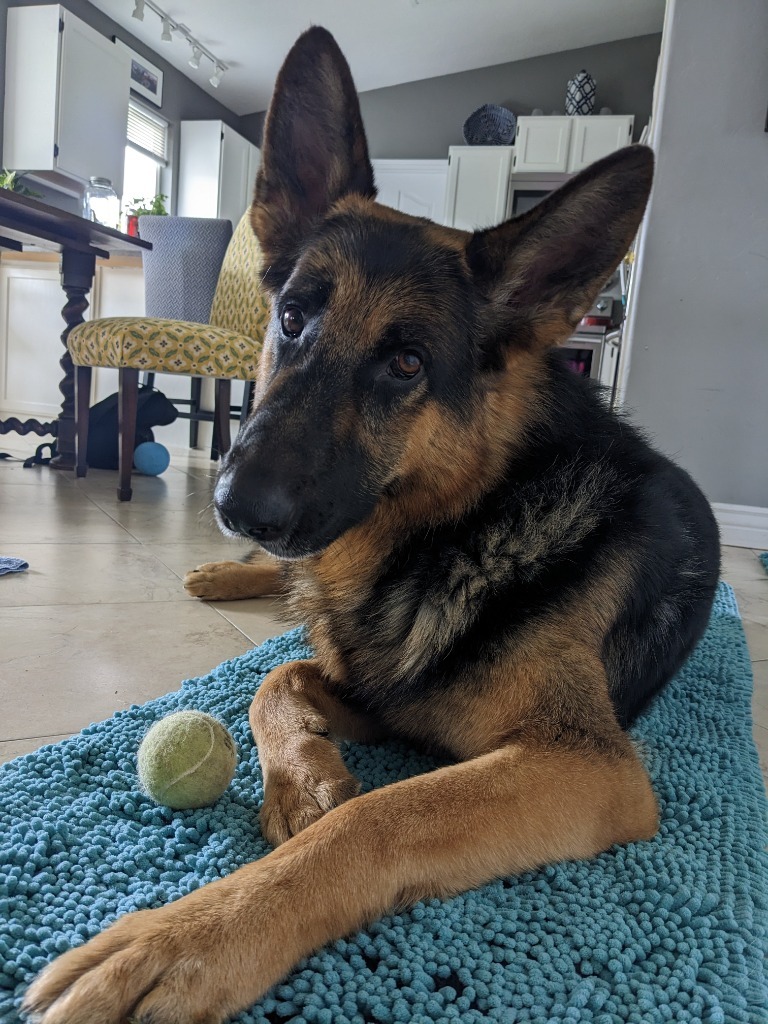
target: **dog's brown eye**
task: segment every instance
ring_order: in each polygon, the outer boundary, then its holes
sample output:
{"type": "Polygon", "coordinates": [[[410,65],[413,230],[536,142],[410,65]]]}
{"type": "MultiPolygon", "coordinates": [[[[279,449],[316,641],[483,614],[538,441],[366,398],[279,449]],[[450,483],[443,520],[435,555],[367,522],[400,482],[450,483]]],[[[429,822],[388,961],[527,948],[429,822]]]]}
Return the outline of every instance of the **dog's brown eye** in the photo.
{"type": "Polygon", "coordinates": [[[396,355],[389,364],[389,370],[392,375],[400,379],[411,379],[417,375],[421,369],[423,364],[420,355],[416,352],[412,350],[403,350],[396,355]]]}
{"type": "Polygon", "coordinates": [[[283,332],[288,336],[294,338],[298,337],[302,333],[304,326],[304,319],[303,314],[299,307],[294,305],[287,305],[283,312],[281,319],[281,324],[283,332]]]}

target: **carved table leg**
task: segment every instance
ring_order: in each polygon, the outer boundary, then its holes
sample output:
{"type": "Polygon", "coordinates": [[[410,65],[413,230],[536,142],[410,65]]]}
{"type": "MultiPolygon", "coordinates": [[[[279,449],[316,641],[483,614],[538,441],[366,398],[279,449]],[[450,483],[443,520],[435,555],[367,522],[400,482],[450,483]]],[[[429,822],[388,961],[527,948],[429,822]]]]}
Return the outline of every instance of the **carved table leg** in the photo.
{"type": "Polygon", "coordinates": [[[66,325],[61,337],[65,352],[59,362],[64,375],[59,385],[63,400],[57,423],[57,456],[49,463],[53,469],[73,469],[75,465],[75,433],[74,368],[67,345],[68,336],[73,327],[85,321],[82,315],[89,305],[86,296],[91,288],[95,272],[95,253],[65,249],[62,254],[61,267],[61,284],[68,299],[61,312],[66,325]]]}

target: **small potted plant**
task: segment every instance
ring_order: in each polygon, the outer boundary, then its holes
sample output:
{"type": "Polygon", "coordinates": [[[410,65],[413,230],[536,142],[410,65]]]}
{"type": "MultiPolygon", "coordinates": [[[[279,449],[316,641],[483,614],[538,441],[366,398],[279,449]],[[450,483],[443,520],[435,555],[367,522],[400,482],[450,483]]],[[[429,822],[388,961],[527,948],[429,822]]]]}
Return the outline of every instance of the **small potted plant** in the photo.
{"type": "Polygon", "coordinates": [[[138,216],[146,215],[167,216],[168,211],[165,205],[168,196],[164,194],[158,194],[151,199],[141,198],[134,198],[127,207],[127,234],[138,238],[138,216]]]}
{"type": "Polygon", "coordinates": [[[10,170],[3,168],[0,172],[0,188],[6,189],[20,195],[35,198],[41,198],[41,193],[35,191],[27,187],[22,180],[25,172],[10,170]]]}

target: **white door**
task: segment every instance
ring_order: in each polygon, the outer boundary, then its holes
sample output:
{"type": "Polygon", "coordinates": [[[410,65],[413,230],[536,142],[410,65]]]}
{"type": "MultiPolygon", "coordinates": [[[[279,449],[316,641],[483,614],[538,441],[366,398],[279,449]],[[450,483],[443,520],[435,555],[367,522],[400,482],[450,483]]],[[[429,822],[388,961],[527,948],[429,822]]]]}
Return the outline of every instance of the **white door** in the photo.
{"type": "Polygon", "coordinates": [[[118,196],[122,195],[130,78],[130,57],[127,52],[65,10],[61,45],[58,102],[56,169],[86,182],[92,176],[102,176],[110,180],[118,196]]]}
{"type": "Polygon", "coordinates": [[[515,143],[515,172],[563,172],[567,170],[572,117],[553,116],[552,117],[522,117],[518,119],[515,143]]]}
{"type": "Polygon", "coordinates": [[[587,117],[574,117],[571,137],[568,170],[572,172],[580,171],[591,163],[616,150],[631,144],[634,121],[634,115],[599,115],[587,117]]]}
{"type": "Polygon", "coordinates": [[[448,226],[470,231],[496,225],[504,219],[507,205],[507,196],[513,153],[513,147],[479,147],[450,147],[448,177],[444,223],[448,226]]]}
{"type": "Polygon", "coordinates": [[[377,202],[417,217],[424,217],[442,224],[445,204],[448,164],[446,160],[415,160],[382,159],[372,161],[378,193],[377,202]]]}

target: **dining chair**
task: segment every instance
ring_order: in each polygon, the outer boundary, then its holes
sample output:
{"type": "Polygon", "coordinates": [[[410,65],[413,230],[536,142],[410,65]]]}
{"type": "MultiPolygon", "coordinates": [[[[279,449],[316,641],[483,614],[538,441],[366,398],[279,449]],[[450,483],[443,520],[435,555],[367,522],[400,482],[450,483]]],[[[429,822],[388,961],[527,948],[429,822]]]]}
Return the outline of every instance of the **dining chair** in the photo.
{"type": "MultiPolygon", "coordinates": [[[[91,375],[93,367],[116,367],[119,371],[120,456],[118,497],[122,502],[132,499],[131,478],[136,428],[136,406],[140,373],[176,373],[194,377],[210,377],[215,379],[214,425],[222,455],[230,445],[231,383],[233,379],[251,382],[256,378],[264,334],[269,318],[269,302],[260,287],[261,253],[246,212],[229,240],[219,274],[207,323],[156,317],[112,317],[85,322],[72,329],[67,342],[75,368],[76,402],[76,475],[85,477],[91,375]]],[[[140,218],[140,222],[165,218],[140,218]]]]}

